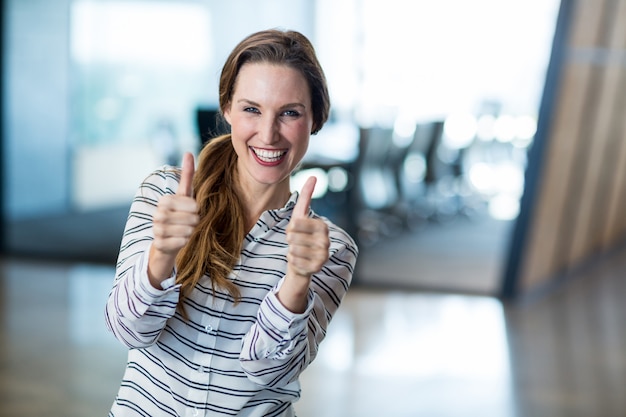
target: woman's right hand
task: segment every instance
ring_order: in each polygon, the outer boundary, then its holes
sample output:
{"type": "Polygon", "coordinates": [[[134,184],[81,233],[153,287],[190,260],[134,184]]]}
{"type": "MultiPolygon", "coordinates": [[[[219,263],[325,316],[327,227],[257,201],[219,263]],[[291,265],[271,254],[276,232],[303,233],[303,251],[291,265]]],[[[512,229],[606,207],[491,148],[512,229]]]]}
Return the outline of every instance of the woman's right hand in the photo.
{"type": "Polygon", "coordinates": [[[194,173],[194,157],[190,152],[183,155],[181,178],[176,194],[162,196],[158,203],[156,211],[153,217],[153,227],[154,239],[150,251],[148,269],[148,275],[153,286],[160,289],[160,283],[171,275],[175,264],[175,259],[178,253],[186,244],[199,220],[198,209],[195,199],[193,198],[192,181],[194,173]]]}

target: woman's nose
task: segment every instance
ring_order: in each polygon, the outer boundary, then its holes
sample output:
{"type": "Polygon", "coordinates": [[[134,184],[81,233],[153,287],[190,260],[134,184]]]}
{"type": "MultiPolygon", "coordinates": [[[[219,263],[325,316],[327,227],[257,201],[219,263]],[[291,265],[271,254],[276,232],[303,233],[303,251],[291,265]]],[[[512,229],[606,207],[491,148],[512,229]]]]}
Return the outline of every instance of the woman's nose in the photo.
{"type": "Polygon", "coordinates": [[[279,136],[278,131],[278,119],[268,116],[262,118],[259,133],[262,141],[267,144],[272,144],[278,141],[279,136]]]}

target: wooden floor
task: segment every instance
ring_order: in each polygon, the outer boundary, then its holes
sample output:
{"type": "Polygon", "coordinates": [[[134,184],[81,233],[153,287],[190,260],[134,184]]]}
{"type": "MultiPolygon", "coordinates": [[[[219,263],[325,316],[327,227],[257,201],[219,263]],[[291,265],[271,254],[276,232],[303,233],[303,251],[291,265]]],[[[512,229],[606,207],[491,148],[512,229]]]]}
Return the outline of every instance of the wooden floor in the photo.
{"type": "MultiPolygon", "coordinates": [[[[296,405],[299,417],[388,417],[421,416],[430,417],[467,416],[495,417],[626,416],[626,355],[626,250],[621,250],[576,275],[561,290],[527,305],[505,305],[491,297],[411,291],[370,289],[356,286],[351,290],[331,326],[316,362],[302,375],[303,397],[296,405]]],[[[106,415],[115,394],[125,363],[126,350],[104,330],[103,308],[114,274],[110,266],[16,259],[0,260],[0,417],[81,417],[106,415]]]]}

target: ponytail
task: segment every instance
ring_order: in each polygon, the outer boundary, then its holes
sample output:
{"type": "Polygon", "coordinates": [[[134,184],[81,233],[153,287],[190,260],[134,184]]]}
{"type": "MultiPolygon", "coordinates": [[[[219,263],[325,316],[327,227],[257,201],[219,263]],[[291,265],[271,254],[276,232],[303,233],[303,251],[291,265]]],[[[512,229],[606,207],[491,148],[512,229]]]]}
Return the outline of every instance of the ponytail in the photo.
{"type": "Polygon", "coordinates": [[[239,257],[245,235],[244,219],[242,205],[234,189],[237,158],[231,139],[231,135],[227,134],[213,139],[202,149],[198,158],[198,166],[193,179],[193,188],[199,211],[200,222],[192,234],[189,241],[176,257],[177,274],[176,283],[181,285],[181,292],[178,307],[185,318],[184,302],[205,273],[209,276],[213,292],[219,289],[227,290],[237,303],[240,296],[239,290],[232,282],[229,277],[239,257]]]}

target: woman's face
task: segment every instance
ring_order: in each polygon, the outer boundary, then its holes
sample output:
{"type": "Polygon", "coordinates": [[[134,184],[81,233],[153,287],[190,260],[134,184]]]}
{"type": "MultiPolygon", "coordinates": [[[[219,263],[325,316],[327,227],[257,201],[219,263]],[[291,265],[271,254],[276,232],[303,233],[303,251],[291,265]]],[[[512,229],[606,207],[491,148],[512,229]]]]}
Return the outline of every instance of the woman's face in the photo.
{"type": "Polygon", "coordinates": [[[288,66],[263,63],[249,63],[242,66],[237,77],[231,102],[224,112],[224,116],[231,126],[232,141],[238,156],[238,168],[240,180],[266,185],[272,185],[285,182],[288,186],[288,177],[306,153],[313,122],[310,91],[305,78],[300,72],[288,66]]]}

